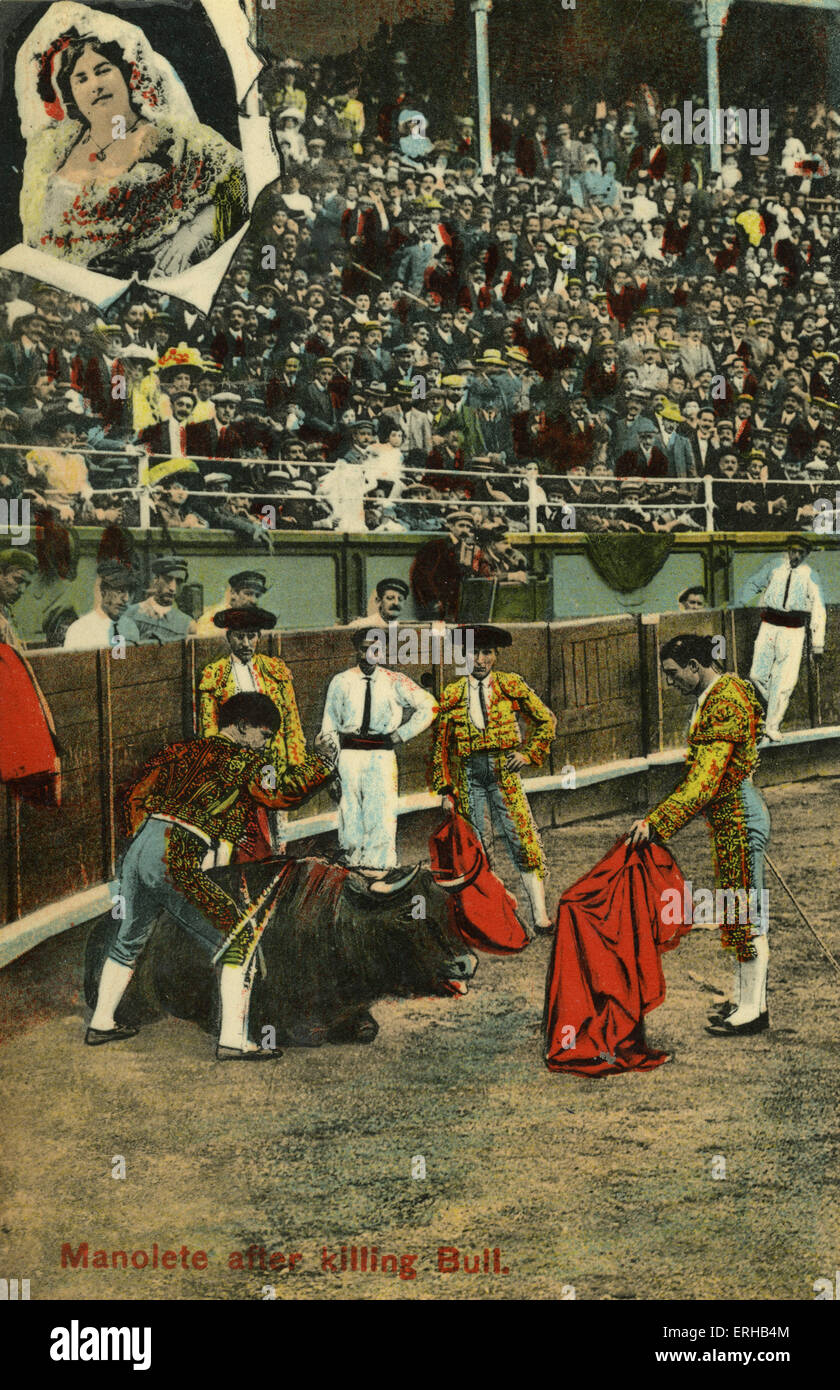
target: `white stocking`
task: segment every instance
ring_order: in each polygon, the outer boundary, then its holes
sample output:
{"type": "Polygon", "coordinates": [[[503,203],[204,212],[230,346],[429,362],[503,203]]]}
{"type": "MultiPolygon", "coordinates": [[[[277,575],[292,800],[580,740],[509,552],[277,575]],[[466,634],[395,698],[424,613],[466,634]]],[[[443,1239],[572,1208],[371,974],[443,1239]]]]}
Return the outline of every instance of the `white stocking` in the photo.
{"type": "Polygon", "coordinates": [[[96,1005],[89,1026],[95,1030],[108,1031],[112,1030],[117,1026],[114,1017],[114,1013],[122,998],[134,972],[134,967],[121,964],[108,957],[104,963],[98,989],[96,1005]]]}
{"type": "Polygon", "coordinates": [[[534,870],[530,872],[521,872],[521,879],[530,903],[533,923],[534,927],[545,927],[550,925],[546,907],[544,882],[534,870]]]}
{"type": "Polygon", "coordinates": [[[248,1040],[248,1018],[253,971],[249,967],[224,965],[221,970],[219,982],[221,1006],[221,1024],[218,1042],[220,1046],[241,1051],[253,1051],[258,1049],[248,1040]]]}
{"type": "Polygon", "coordinates": [[[736,1011],[728,1016],[727,1023],[736,1027],[752,1022],[757,1019],[761,1011],[762,994],[766,983],[769,950],[767,936],[753,937],[753,944],[756,949],[756,958],[740,963],[741,983],[740,1003],[736,1011]]]}

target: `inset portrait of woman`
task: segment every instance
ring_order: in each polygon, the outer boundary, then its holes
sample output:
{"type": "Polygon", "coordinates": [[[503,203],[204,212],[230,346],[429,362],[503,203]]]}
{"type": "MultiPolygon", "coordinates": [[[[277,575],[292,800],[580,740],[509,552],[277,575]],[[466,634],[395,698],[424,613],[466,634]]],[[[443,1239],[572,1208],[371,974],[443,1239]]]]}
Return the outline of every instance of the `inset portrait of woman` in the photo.
{"type": "MultiPolygon", "coordinates": [[[[135,275],[146,281],[175,278],[207,259],[245,225],[250,213],[244,154],[210,126],[199,121],[186,88],[170,62],[154,49],[138,25],[71,0],[60,0],[48,9],[19,49],[15,71],[15,92],[26,149],[20,203],[23,246],[97,273],[123,280],[135,275]]],[[[237,5],[228,6],[233,25],[243,17],[237,5]]],[[[190,64],[201,62],[201,52],[190,53],[190,64]]]]}

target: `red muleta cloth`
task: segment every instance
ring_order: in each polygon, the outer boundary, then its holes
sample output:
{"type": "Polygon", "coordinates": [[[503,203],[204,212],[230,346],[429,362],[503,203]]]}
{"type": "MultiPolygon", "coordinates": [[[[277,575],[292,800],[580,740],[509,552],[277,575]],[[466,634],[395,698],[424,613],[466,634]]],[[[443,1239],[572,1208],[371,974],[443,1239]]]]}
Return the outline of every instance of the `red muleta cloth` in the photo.
{"type": "Polygon", "coordinates": [[[649,843],[631,850],[622,838],[594,868],[564,893],[558,906],[557,927],[547,980],[544,1020],[545,1058],[549,1070],[592,1076],[631,1070],[648,1070],[663,1064],[669,1054],[649,1048],[644,1039],[643,1016],[663,1002],[666,982],[661,967],[661,952],[675,948],[691,926],[662,924],[663,893],[676,891],[683,902],[684,878],[666,847],[649,843]]]}
{"type": "Polygon", "coordinates": [[[60,805],[60,763],[52,730],[48,707],[27,661],[10,645],[0,642],[0,782],[8,784],[15,794],[26,800],[56,808],[60,805]]]}
{"type": "Polygon", "coordinates": [[[432,873],[439,881],[467,876],[465,884],[452,892],[449,897],[450,925],[470,947],[486,953],[505,955],[521,951],[528,943],[528,933],[516,915],[516,901],[491,870],[480,837],[469,823],[454,810],[429,840],[432,873]]]}

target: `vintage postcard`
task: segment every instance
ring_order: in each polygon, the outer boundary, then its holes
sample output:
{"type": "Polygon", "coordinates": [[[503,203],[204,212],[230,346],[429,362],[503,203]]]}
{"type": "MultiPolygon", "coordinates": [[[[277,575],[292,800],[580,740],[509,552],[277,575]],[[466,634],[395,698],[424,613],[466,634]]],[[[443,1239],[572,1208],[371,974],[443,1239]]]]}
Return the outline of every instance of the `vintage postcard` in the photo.
{"type": "Polygon", "coordinates": [[[838,932],[834,904],[840,824],[840,334],[840,16],[837,1],[399,0],[165,0],[99,4],[1,0],[0,280],[0,1209],[0,1297],[54,1305],[51,1359],[153,1364],[128,1305],[327,1300],[624,1302],[705,1306],[661,1313],[640,1362],[790,1360],[790,1304],[840,1298],[836,1163],[838,932]],[[109,1329],[69,1305],[107,1302],[109,1329]],[[729,1326],[740,1301],[753,1301],[749,1334],[729,1326]]]}

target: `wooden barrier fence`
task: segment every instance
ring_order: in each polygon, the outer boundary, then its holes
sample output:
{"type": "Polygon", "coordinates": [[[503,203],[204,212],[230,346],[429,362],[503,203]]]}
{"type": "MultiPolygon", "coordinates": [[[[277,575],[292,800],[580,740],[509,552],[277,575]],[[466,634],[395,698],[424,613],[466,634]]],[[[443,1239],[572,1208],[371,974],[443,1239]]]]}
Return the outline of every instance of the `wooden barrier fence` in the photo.
{"type": "MultiPolygon", "coordinates": [[[[119,811],[119,788],[134,777],[145,760],[165,743],[192,736],[196,729],[197,684],[205,664],[226,653],[225,641],[208,637],[165,646],[132,648],[119,660],[106,651],[79,653],[45,651],[31,655],[32,664],[52,709],[62,750],[62,806],[56,811],[23,803],[5,787],[0,788],[0,826],[6,826],[0,845],[0,922],[12,922],[37,909],[112,879],[124,842],[119,811]]],[[[526,770],[526,776],[559,775],[568,764],[579,770],[646,756],[679,746],[685,741],[686,703],[661,683],[658,656],[662,644],[678,632],[721,634],[727,639],[727,668],[747,674],[760,614],[752,609],[600,618],[591,620],[511,626],[515,644],[502,663],[519,671],[558,716],[558,733],[546,767],[526,770]]],[[[271,633],[260,649],[283,658],[291,668],[304,729],[309,742],[318,730],[328,679],[353,661],[348,629],[271,633]]],[[[840,645],[840,606],[830,606],[820,697],[812,670],[806,660],[785,721],[785,730],[840,725],[840,687],[836,675],[840,645]]],[[[410,742],[400,754],[400,793],[425,791],[430,734],[410,742]]],[[[430,665],[406,668],[416,681],[425,677],[436,694],[453,671],[430,665]]],[[[294,820],[335,809],[324,792],[289,816],[294,820]]]]}

